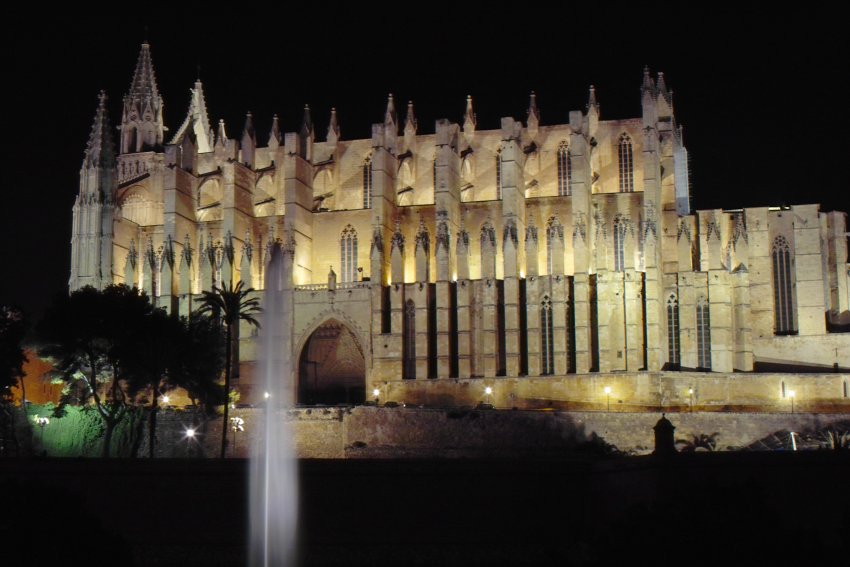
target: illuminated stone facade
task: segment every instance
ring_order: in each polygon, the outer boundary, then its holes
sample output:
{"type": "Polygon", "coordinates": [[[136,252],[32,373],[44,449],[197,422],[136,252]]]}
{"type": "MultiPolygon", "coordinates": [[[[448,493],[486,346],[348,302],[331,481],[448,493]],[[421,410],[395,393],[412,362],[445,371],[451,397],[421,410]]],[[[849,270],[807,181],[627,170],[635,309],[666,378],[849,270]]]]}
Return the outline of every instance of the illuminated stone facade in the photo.
{"type": "MultiPolygon", "coordinates": [[[[820,212],[818,205],[691,211],[687,154],[664,77],[644,72],[639,118],[602,121],[592,86],[585,111],[570,112],[560,124],[541,125],[534,93],[524,123],[507,116],[498,130],[478,130],[471,97],[459,123],[438,119],[432,133],[420,134],[412,103],[401,119],[391,95],[382,122],[373,125],[371,139],[344,140],[334,110],[323,142],[317,140],[308,108],[299,131],[282,134],[276,116],[265,147],[259,147],[250,113],[238,138],[228,138],[223,122],[209,123],[201,82],[194,85],[185,122],[167,139],[148,44],[144,44],[123,110],[116,149],[102,95],[81,173],[80,194],[75,204],[70,288],[123,282],[144,289],[161,307],[185,315],[200,291],[241,280],[263,293],[265,271],[275,250],[284,255],[285,291],[293,306],[290,352],[302,403],[360,401],[394,392],[431,390],[433,403],[480,397],[459,392],[477,390],[483,381],[506,376],[510,391],[498,392],[500,404],[530,407],[538,403],[521,393],[540,390],[548,400],[570,400],[572,379],[598,401],[596,376],[635,372],[633,399],[657,400],[663,385],[641,390],[647,372],[682,390],[675,370],[746,371],[850,368],[850,334],[844,333],[850,320],[845,212],[820,212]]],[[[248,396],[257,339],[244,327],[239,341],[243,371],[240,386],[248,396]]],[[[754,399],[784,396],[785,381],[773,374],[754,399]]],[[[846,381],[836,381],[834,399],[846,399],[846,381]]],[[[629,384],[628,375],[617,374],[617,383],[629,384]]]]}

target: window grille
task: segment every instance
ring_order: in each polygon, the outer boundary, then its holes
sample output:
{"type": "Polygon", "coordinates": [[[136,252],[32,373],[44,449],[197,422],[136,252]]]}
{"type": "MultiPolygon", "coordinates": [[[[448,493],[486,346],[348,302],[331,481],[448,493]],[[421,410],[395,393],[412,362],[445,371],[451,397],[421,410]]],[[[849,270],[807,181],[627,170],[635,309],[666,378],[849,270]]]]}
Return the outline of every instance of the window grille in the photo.
{"type": "Polygon", "coordinates": [[[625,133],[620,136],[618,144],[619,168],[619,192],[634,192],[633,175],[633,162],[632,143],[630,137],[625,133]]]}
{"type": "Polygon", "coordinates": [[[563,141],[558,148],[557,161],[558,195],[561,196],[567,196],[571,195],[571,160],[567,143],[563,141]]]}
{"type": "Polygon", "coordinates": [[[403,375],[403,379],[415,379],[416,375],[416,356],[415,305],[412,300],[407,300],[404,313],[404,330],[403,353],[404,362],[403,375]]]}
{"type": "Polygon", "coordinates": [[[711,369],[711,348],[710,325],[709,305],[705,298],[701,298],[697,304],[697,336],[698,364],[699,368],[706,369],[711,369]]]}
{"type": "Polygon", "coordinates": [[[541,373],[545,375],[554,374],[554,345],[552,305],[548,296],[544,296],[541,306],[541,344],[542,364],[541,373]]]}
{"type": "Polygon", "coordinates": [[[372,208],[372,168],[371,157],[367,157],[363,166],[363,208],[372,208]]]}
{"type": "Polygon", "coordinates": [[[667,301],[667,320],[668,342],[668,363],[677,368],[680,364],[680,346],[679,323],[679,310],[677,298],[675,294],[671,294],[667,301]]]}
{"type": "Polygon", "coordinates": [[[340,244],[341,250],[341,282],[355,282],[357,271],[357,250],[358,244],[356,231],[351,225],[347,225],[343,230],[341,234],[340,244]]]}
{"type": "Polygon", "coordinates": [[[774,240],[772,252],[773,262],[774,305],[775,311],[775,330],[777,334],[787,334],[796,332],[793,314],[793,297],[790,246],[785,237],[779,236],[774,240]]]}

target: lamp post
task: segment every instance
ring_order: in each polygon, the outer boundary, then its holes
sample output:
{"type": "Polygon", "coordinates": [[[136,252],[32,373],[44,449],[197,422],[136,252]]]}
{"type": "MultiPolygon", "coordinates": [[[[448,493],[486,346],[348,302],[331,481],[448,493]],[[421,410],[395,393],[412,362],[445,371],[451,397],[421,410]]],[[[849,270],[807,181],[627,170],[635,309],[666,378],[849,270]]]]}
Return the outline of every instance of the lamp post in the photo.
{"type": "Polygon", "coordinates": [[[236,454],[237,444],[237,432],[244,432],[244,420],[240,417],[236,416],[230,418],[231,428],[233,432],[233,451],[234,455],[236,454]]]}
{"type": "Polygon", "coordinates": [[[791,404],[791,414],[795,413],[794,410],[794,399],[796,394],[794,390],[789,390],[788,393],[788,397],[790,398],[791,404]]]}
{"type": "Polygon", "coordinates": [[[374,399],[376,408],[379,404],[380,392],[379,388],[375,387],[372,392],[374,399]]]}
{"type": "Polygon", "coordinates": [[[688,388],[689,399],[690,411],[693,412],[693,399],[694,391],[693,387],[688,388]]]}
{"type": "Polygon", "coordinates": [[[485,390],[485,394],[487,397],[487,403],[492,406],[491,399],[491,398],[493,391],[492,387],[486,385],[485,390]]]}
{"type": "Polygon", "coordinates": [[[40,433],[39,438],[40,444],[43,450],[43,435],[44,427],[49,424],[50,421],[48,417],[45,416],[41,417],[36,414],[34,417],[35,424],[40,428],[40,433]]]}
{"type": "Polygon", "coordinates": [[[607,411],[610,412],[610,398],[611,388],[607,386],[603,389],[606,395],[607,407],[607,411]]]}

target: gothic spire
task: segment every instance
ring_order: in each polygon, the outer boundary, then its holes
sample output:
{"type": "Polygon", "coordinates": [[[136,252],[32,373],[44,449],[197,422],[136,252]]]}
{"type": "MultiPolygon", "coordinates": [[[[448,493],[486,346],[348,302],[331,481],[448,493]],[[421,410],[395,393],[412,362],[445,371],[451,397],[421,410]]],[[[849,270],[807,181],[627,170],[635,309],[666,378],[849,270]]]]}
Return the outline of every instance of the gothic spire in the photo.
{"type": "Polygon", "coordinates": [[[243,128],[242,138],[244,140],[246,136],[247,136],[254,140],[256,139],[255,131],[254,129],[252,113],[249,111],[246,115],[246,119],[243,128]]]}
{"type": "Polygon", "coordinates": [[[216,146],[219,146],[223,148],[226,146],[227,138],[225,127],[225,123],[223,119],[220,119],[218,125],[216,139],[216,146]]]}
{"type": "Polygon", "coordinates": [[[659,72],[657,82],[657,90],[658,94],[662,96],[668,103],[671,103],[672,96],[672,92],[667,87],[663,72],[659,72]]]}
{"type": "Polygon", "coordinates": [[[270,129],[269,136],[268,146],[271,148],[275,148],[279,147],[281,140],[281,135],[279,123],[279,118],[277,114],[273,115],[271,131],[270,129]]]}
{"type": "Polygon", "coordinates": [[[529,101],[529,106],[527,112],[527,121],[526,125],[528,134],[533,141],[536,138],[539,127],[539,110],[537,106],[536,95],[535,91],[531,91],[529,101]]]}
{"type": "Polygon", "coordinates": [[[397,125],[397,117],[394,102],[393,95],[391,92],[388,96],[388,100],[384,119],[384,123],[388,128],[392,128],[393,133],[397,133],[398,128],[397,125]]]}
{"type": "Polygon", "coordinates": [[[305,104],[302,125],[301,129],[301,133],[302,137],[307,138],[312,138],[314,135],[314,127],[312,122],[310,110],[309,105],[305,104]]]}
{"type": "Polygon", "coordinates": [[[537,122],[539,122],[539,110],[537,104],[535,91],[531,91],[530,96],[529,102],[529,106],[527,112],[529,123],[533,119],[537,122]]]}
{"type": "Polygon", "coordinates": [[[405,134],[410,130],[415,134],[418,126],[418,123],[415,117],[414,110],[414,106],[412,101],[409,101],[407,107],[407,112],[405,122],[405,134]]]}
{"type": "Polygon", "coordinates": [[[651,94],[655,94],[655,84],[650,74],[650,69],[648,65],[645,65],[643,72],[643,80],[641,89],[643,93],[649,92],[651,94]]]}
{"type": "Polygon", "coordinates": [[[473,110],[473,104],[471,95],[468,95],[466,101],[466,108],[463,129],[465,133],[469,130],[474,130],[477,122],[476,116],[473,110]]]}
{"type": "Polygon", "coordinates": [[[129,92],[124,97],[124,106],[121,127],[121,153],[131,153],[143,151],[162,145],[166,129],[163,122],[163,103],[157,87],[150,51],[150,46],[146,40],[142,45],[129,92]]]}
{"type": "Polygon", "coordinates": [[[129,92],[129,96],[146,96],[152,98],[158,98],[159,94],[155,78],[149,43],[146,39],[142,44],[136,67],[129,92]]]}
{"type": "Polygon", "coordinates": [[[590,110],[592,108],[598,108],[598,104],[596,96],[595,86],[590,84],[589,91],[587,107],[587,110],[590,110]]]}
{"type": "Polygon", "coordinates": [[[209,122],[201,80],[199,78],[190,90],[190,102],[186,117],[184,121],[181,125],[172,139],[170,144],[180,144],[187,133],[191,128],[197,142],[197,151],[200,153],[206,153],[212,150],[213,144],[213,133],[209,122]]]}
{"type": "Polygon", "coordinates": [[[98,167],[111,168],[114,163],[114,143],[106,103],[108,99],[105,91],[101,90],[98,96],[99,101],[84,156],[83,167],[98,167]]]}
{"type": "Polygon", "coordinates": [[[338,122],[336,109],[332,107],[331,111],[330,118],[326,140],[328,143],[335,144],[339,141],[340,137],[340,128],[338,122]]]}
{"type": "Polygon", "coordinates": [[[241,139],[241,149],[242,153],[241,162],[252,168],[254,167],[254,162],[255,152],[257,144],[255,131],[253,121],[252,113],[249,111],[246,116],[241,139]]]}

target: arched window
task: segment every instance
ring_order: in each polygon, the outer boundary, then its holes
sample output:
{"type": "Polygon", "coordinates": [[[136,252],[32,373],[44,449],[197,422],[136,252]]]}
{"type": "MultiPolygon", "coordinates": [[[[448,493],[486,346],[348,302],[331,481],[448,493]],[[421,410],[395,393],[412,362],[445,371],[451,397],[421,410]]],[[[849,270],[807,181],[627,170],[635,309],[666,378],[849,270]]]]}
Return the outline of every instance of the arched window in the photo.
{"type": "Polygon", "coordinates": [[[548,296],[544,296],[541,306],[541,349],[542,361],[541,374],[545,375],[554,373],[554,348],[553,325],[552,309],[551,302],[548,296]]]}
{"type": "Polygon", "coordinates": [[[697,339],[698,361],[698,367],[702,369],[711,370],[711,347],[710,324],[709,305],[705,297],[702,297],[698,300],[696,309],[697,323],[697,339]]]}
{"type": "Polygon", "coordinates": [[[552,275],[554,271],[553,252],[555,241],[560,235],[558,234],[559,224],[555,217],[551,217],[547,222],[546,234],[547,252],[547,274],[552,275]]]}
{"type": "Polygon", "coordinates": [[[680,364],[680,347],[679,324],[679,310],[677,298],[675,294],[670,294],[667,301],[667,323],[668,345],[668,362],[671,367],[678,367],[680,364]]]}
{"type": "Polygon", "coordinates": [[[342,231],[340,240],[341,260],[341,282],[355,282],[357,271],[357,234],[355,229],[349,224],[342,231]]]}
{"type": "Polygon", "coordinates": [[[569,153],[568,143],[564,140],[559,146],[557,156],[558,196],[567,196],[571,195],[571,159],[569,153]]]}
{"type": "Polygon", "coordinates": [[[623,133],[620,137],[618,143],[619,169],[619,192],[634,192],[633,175],[633,163],[632,142],[628,134],[623,133]]]}
{"type": "Polygon", "coordinates": [[[626,233],[626,225],[622,218],[618,216],[614,221],[613,228],[613,237],[614,267],[614,271],[621,272],[625,270],[624,253],[624,244],[626,233]]]}
{"type": "Polygon", "coordinates": [[[432,176],[433,186],[435,193],[437,190],[437,159],[436,155],[434,156],[432,167],[432,176]]]}
{"type": "Polygon", "coordinates": [[[372,169],[371,156],[368,156],[365,161],[363,167],[363,208],[372,208],[372,169]]]}
{"type": "Polygon", "coordinates": [[[499,150],[496,155],[496,180],[497,200],[502,200],[502,170],[501,151],[499,150]]]}
{"type": "Polygon", "coordinates": [[[403,368],[403,379],[416,379],[416,343],[415,320],[415,313],[416,309],[413,300],[407,300],[404,312],[404,329],[403,352],[404,363],[403,368]]]}
{"type": "Polygon", "coordinates": [[[789,334],[795,332],[793,305],[793,297],[790,247],[788,241],[782,236],[778,236],[774,241],[772,251],[775,318],[775,333],[780,334],[789,334]]]}

